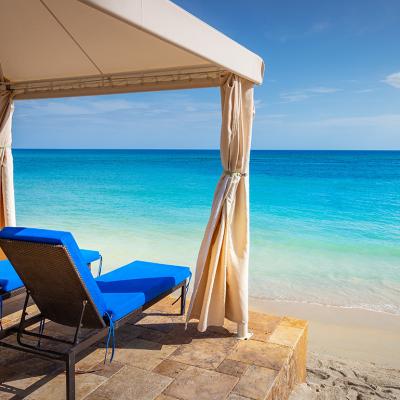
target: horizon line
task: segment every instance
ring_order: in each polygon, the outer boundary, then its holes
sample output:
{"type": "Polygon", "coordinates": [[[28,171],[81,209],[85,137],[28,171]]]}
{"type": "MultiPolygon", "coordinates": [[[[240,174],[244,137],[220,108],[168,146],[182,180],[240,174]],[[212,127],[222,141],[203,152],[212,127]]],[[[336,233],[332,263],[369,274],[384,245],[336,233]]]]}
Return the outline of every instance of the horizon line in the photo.
{"type": "MultiPolygon", "coordinates": [[[[72,151],[84,150],[91,151],[111,151],[109,150],[128,151],[132,150],[141,151],[196,151],[219,151],[219,148],[40,148],[18,147],[13,147],[12,150],[45,150],[54,151],[58,150],[63,151],[63,150],[72,151]]],[[[388,152],[396,152],[400,151],[400,147],[399,149],[269,149],[265,148],[263,149],[255,148],[250,151],[310,151],[329,152],[333,151],[340,152],[362,151],[377,152],[387,151],[388,152]]]]}

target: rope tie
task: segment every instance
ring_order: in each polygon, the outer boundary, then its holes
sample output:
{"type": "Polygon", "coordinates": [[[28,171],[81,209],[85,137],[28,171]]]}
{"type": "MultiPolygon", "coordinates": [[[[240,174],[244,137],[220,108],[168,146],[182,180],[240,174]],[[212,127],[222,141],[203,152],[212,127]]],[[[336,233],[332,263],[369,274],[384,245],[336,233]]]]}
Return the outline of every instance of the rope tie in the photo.
{"type": "Polygon", "coordinates": [[[243,177],[247,176],[247,173],[243,173],[239,172],[231,171],[224,170],[224,175],[232,177],[243,177]]]}
{"type": "Polygon", "coordinates": [[[104,312],[107,317],[109,321],[109,327],[106,345],[106,348],[104,360],[104,364],[106,364],[109,346],[110,346],[110,340],[111,342],[112,349],[111,353],[110,362],[111,363],[114,357],[115,349],[115,334],[114,323],[111,316],[108,312],[104,312]]]}
{"type": "MultiPolygon", "coordinates": [[[[187,285],[186,286],[186,295],[188,292],[192,276],[192,273],[190,273],[187,285]]],[[[187,331],[188,323],[188,319],[186,318],[184,330],[187,331]]]]}
{"type": "Polygon", "coordinates": [[[100,277],[102,271],[103,259],[102,255],[100,255],[100,258],[98,270],[98,277],[100,277]]]}
{"type": "Polygon", "coordinates": [[[188,282],[186,286],[186,295],[188,292],[189,288],[192,276],[192,275],[191,271],[188,279],[188,282]]]}

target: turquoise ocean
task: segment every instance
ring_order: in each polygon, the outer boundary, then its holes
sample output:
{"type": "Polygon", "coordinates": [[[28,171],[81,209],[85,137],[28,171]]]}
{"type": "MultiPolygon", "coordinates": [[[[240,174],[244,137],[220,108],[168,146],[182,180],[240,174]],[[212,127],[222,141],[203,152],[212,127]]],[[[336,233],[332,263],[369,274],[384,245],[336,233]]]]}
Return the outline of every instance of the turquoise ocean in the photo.
{"type": "MultiPolygon", "coordinates": [[[[368,309],[400,315],[400,152],[334,151],[252,151],[250,168],[251,230],[250,288],[252,297],[276,300],[301,302],[368,309]]],[[[106,271],[136,259],[194,266],[211,205],[214,189],[221,172],[219,151],[177,150],[14,150],[15,193],[18,225],[68,230],[72,231],[81,247],[101,250],[106,271]]]]}

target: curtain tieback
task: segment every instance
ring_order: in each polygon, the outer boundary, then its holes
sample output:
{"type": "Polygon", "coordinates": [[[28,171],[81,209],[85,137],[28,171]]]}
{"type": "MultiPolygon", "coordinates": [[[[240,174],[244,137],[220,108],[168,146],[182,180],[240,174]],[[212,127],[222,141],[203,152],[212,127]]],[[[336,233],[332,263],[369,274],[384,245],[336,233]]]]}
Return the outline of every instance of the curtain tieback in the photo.
{"type": "Polygon", "coordinates": [[[230,171],[224,170],[224,175],[226,175],[232,177],[243,177],[247,176],[247,173],[245,173],[230,171]]]}

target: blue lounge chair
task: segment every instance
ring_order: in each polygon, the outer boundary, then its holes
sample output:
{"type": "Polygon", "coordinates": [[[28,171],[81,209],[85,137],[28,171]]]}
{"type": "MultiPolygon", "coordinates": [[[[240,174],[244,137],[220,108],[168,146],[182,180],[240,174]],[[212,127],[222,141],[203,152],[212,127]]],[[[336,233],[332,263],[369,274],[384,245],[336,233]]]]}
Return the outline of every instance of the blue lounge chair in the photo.
{"type": "Polygon", "coordinates": [[[30,353],[65,362],[66,368],[66,387],[68,400],[75,399],[75,362],[81,358],[83,351],[104,337],[108,335],[107,345],[113,340],[114,330],[140,313],[147,308],[176,290],[181,288],[181,315],[184,315],[187,289],[191,274],[190,268],[136,261],[96,278],[92,277],[80,250],[73,237],[69,232],[53,231],[28,228],[15,228],[7,227],[0,231],[0,246],[14,267],[26,288],[27,294],[19,327],[13,327],[4,332],[3,337],[16,333],[18,345],[0,340],[0,346],[30,353]],[[45,318],[63,325],[74,327],[75,331],[73,339],[69,341],[45,335],[43,331],[45,318]],[[42,339],[64,342],[70,345],[68,351],[60,352],[44,348],[40,343],[42,339]],[[31,296],[41,313],[26,320],[26,309],[31,296]],[[23,341],[23,335],[38,337],[38,346],[23,341]],[[90,336],[80,339],[80,328],[88,328],[93,330],[90,336]],[[30,326],[40,321],[39,334],[25,329],[30,326]]]}

